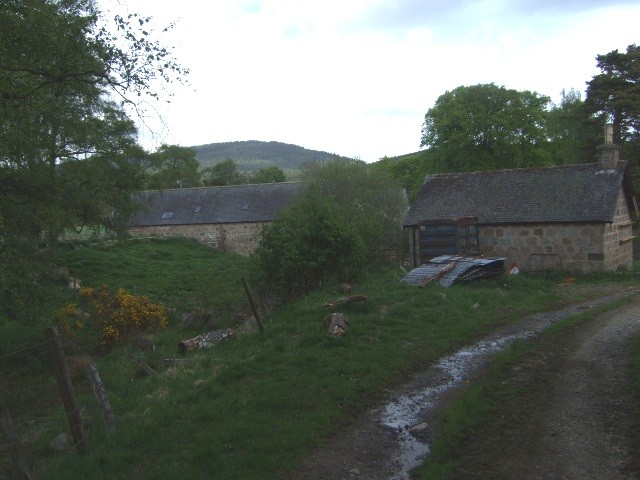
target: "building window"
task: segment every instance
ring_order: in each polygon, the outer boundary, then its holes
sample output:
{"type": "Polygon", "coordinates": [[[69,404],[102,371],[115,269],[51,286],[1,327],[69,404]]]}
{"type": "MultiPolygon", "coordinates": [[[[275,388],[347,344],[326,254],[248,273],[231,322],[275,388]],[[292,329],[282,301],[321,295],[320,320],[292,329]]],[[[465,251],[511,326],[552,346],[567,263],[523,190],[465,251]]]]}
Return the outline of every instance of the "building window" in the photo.
{"type": "Polygon", "coordinates": [[[162,219],[171,219],[173,215],[173,212],[164,212],[162,216],[162,219]]]}

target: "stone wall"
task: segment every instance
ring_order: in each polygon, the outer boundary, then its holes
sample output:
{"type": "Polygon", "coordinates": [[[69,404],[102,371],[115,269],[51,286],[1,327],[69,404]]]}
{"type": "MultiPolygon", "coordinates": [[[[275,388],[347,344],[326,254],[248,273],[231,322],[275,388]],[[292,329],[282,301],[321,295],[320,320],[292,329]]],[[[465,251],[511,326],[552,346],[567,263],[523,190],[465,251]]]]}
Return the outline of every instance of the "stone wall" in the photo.
{"type": "MultiPolygon", "coordinates": [[[[611,271],[622,269],[633,269],[633,238],[630,211],[622,191],[620,190],[612,223],[583,223],[479,225],[479,242],[481,255],[489,257],[506,257],[507,267],[516,262],[523,271],[562,270],[578,272],[611,271]]],[[[409,231],[410,247],[410,258],[414,266],[418,266],[420,256],[418,227],[410,227],[409,231]]]]}
{"type": "Polygon", "coordinates": [[[480,249],[482,254],[491,257],[506,257],[508,266],[516,262],[523,271],[562,270],[587,272],[603,270],[604,262],[603,240],[604,224],[523,224],[521,225],[487,225],[479,227],[480,249]]]}
{"type": "Polygon", "coordinates": [[[586,224],[534,224],[512,225],[488,225],[480,226],[479,231],[481,254],[488,256],[506,257],[508,266],[515,262],[524,270],[532,271],[554,269],[583,272],[602,271],[615,271],[621,269],[631,269],[633,262],[633,246],[632,223],[626,201],[621,191],[618,197],[615,214],[612,223],[586,224]]]}
{"type": "Polygon", "coordinates": [[[633,265],[633,222],[630,216],[630,209],[624,196],[621,191],[618,196],[613,223],[605,225],[604,240],[605,262],[604,269],[608,271],[612,271],[620,269],[632,269],[633,265]]]}
{"type": "Polygon", "coordinates": [[[179,237],[194,238],[202,243],[223,251],[232,252],[247,255],[251,254],[257,248],[259,241],[259,235],[266,222],[249,223],[206,224],[202,225],[175,225],[136,227],[130,228],[129,232],[132,237],[154,237],[158,238],[179,237]]]}

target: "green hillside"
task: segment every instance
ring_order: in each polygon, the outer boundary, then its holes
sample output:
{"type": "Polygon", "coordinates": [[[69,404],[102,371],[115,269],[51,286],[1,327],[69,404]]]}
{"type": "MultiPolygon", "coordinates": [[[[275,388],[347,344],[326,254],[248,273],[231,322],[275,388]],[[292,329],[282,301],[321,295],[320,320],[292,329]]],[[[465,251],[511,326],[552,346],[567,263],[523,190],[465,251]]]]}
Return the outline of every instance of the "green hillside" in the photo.
{"type": "Polygon", "coordinates": [[[268,142],[252,140],[248,141],[242,141],[215,143],[197,146],[193,147],[197,150],[196,158],[203,168],[229,159],[234,160],[241,171],[254,171],[261,168],[275,166],[287,171],[300,170],[310,163],[325,162],[339,155],[321,151],[311,150],[295,145],[272,141],[268,142]]]}

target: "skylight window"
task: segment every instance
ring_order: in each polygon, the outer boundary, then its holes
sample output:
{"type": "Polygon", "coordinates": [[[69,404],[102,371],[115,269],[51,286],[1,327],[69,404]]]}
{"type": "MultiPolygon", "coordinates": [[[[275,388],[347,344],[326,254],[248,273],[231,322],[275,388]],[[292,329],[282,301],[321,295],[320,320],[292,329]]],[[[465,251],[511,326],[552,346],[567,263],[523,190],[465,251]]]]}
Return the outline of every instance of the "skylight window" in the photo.
{"type": "Polygon", "coordinates": [[[250,205],[251,204],[247,203],[243,205],[242,209],[244,210],[248,210],[250,205]]]}
{"type": "Polygon", "coordinates": [[[199,213],[202,209],[202,207],[200,206],[196,206],[194,212],[195,213],[199,213]]]}
{"type": "Polygon", "coordinates": [[[162,219],[171,219],[173,215],[173,212],[164,212],[162,216],[162,219]]]}

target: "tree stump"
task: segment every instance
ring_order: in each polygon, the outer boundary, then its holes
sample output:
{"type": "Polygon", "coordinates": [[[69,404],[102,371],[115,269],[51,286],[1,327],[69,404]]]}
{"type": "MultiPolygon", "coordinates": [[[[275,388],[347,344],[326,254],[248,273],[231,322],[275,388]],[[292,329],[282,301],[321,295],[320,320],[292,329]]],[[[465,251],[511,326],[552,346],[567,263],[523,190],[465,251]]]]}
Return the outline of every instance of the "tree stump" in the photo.
{"type": "Polygon", "coordinates": [[[340,313],[333,313],[325,316],[325,322],[328,323],[329,335],[334,337],[338,337],[344,335],[348,327],[349,323],[347,318],[344,314],[340,313]]]}

